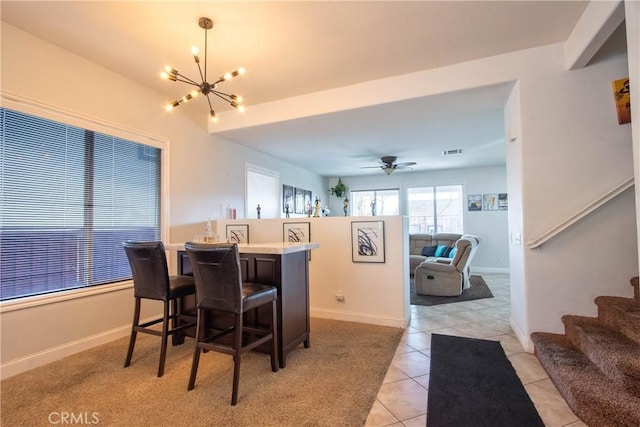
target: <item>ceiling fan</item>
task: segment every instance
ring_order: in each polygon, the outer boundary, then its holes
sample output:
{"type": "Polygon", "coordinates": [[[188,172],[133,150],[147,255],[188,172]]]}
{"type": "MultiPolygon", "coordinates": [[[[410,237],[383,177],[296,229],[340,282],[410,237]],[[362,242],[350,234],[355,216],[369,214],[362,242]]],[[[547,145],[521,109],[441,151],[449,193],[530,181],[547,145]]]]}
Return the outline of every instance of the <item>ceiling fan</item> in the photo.
{"type": "Polygon", "coordinates": [[[411,166],[416,165],[416,162],[406,162],[396,163],[397,157],[395,156],[383,156],[380,160],[380,165],[376,166],[370,166],[364,168],[379,168],[383,170],[387,175],[391,175],[395,171],[401,169],[411,169],[411,166]]]}

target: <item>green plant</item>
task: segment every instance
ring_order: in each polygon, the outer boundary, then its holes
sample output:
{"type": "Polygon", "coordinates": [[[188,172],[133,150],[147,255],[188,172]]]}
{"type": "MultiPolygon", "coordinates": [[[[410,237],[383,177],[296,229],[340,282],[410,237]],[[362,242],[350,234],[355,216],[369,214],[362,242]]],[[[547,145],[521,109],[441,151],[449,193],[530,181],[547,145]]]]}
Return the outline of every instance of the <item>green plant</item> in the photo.
{"type": "Polygon", "coordinates": [[[334,195],[339,198],[343,198],[342,197],[347,194],[348,188],[341,180],[341,178],[339,178],[337,184],[329,189],[330,194],[334,195]]]}

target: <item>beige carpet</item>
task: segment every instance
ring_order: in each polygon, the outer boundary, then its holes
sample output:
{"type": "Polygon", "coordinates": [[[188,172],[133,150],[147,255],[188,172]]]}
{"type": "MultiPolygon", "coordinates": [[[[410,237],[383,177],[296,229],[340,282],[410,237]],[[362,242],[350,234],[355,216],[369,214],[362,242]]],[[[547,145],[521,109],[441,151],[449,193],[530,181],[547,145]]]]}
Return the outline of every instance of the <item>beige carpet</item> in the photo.
{"type": "Polygon", "coordinates": [[[302,345],[288,356],[287,367],[275,373],[271,371],[268,355],[257,353],[245,354],[242,359],[238,405],[230,406],[233,365],[230,356],[211,352],[202,354],[195,389],[188,392],[187,387],[194,341],[188,338],[184,346],[169,347],[164,377],[156,378],[160,338],[139,334],[130,368],[122,368],[129,338],[123,338],[5,380],[1,384],[1,426],[47,426],[52,421],[60,425],[60,413],[69,413],[76,417],[83,417],[84,422],[108,426],[360,426],[364,424],[402,334],[402,329],[313,318],[311,324],[311,348],[305,350],[302,345]]]}

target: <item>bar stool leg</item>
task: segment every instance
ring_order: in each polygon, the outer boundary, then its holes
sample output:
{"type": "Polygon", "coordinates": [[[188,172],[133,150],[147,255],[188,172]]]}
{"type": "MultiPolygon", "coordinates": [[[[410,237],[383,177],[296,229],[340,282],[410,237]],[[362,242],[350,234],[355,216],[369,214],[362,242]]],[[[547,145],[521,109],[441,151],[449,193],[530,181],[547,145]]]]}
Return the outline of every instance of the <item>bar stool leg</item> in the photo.
{"type": "Polygon", "coordinates": [[[159,365],[157,377],[163,377],[166,355],[167,349],[168,337],[170,309],[170,303],[168,300],[164,302],[164,309],[162,329],[162,334],[161,349],[159,365]]]}
{"type": "Polygon", "coordinates": [[[195,385],[195,381],[198,368],[201,350],[200,342],[204,337],[204,318],[203,313],[201,309],[197,309],[196,341],[195,346],[190,377],[187,390],[192,390],[195,385]]]}
{"type": "Polygon", "coordinates": [[[128,349],[125,362],[124,367],[128,367],[130,365],[135,343],[137,334],[136,328],[139,324],[140,313],[140,309],[141,303],[140,298],[136,297],[135,299],[134,314],[132,323],[132,327],[128,349]]]}

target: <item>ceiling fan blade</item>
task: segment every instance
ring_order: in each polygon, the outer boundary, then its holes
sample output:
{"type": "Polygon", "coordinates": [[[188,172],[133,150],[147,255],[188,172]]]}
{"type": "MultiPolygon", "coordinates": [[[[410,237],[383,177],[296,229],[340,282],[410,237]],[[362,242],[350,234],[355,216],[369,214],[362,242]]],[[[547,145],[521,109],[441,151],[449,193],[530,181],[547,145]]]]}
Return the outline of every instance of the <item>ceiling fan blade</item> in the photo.
{"type": "Polygon", "coordinates": [[[416,165],[418,163],[414,162],[401,162],[403,163],[398,163],[393,166],[396,168],[404,168],[416,165]]]}

